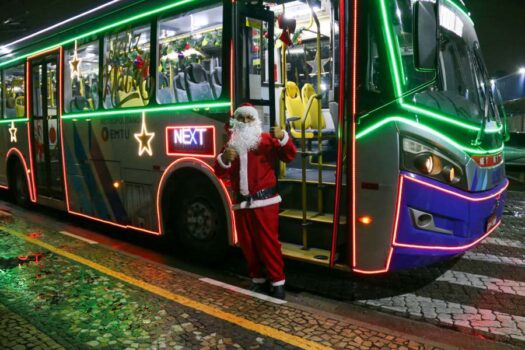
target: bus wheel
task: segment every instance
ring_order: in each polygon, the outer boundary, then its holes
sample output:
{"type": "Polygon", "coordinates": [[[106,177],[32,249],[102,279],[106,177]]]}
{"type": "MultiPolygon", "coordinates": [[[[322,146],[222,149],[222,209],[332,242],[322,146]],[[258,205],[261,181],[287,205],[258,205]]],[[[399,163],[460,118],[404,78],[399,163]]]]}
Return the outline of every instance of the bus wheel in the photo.
{"type": "Polygon", "coordinates": [[[26,175],[25,177],[25,172],[20,162],[16,162],[14,166],[10,180],[10,193],[12,201],[16,204],[22,206],[27,207],[29,204],[29,190],[26,175]]]}
{"type": "Polygon", "coordinates": [[[218,193],[214,187],[206,179],[198,178],[183,184],[180,196],[176,196],[177,200],[175,214],[175,234],[178,242],[181,246],[183,252],[196,259],[206,261],[219,259],[225,254],[227,247],[227,236],[224,209],[218,193]]]}

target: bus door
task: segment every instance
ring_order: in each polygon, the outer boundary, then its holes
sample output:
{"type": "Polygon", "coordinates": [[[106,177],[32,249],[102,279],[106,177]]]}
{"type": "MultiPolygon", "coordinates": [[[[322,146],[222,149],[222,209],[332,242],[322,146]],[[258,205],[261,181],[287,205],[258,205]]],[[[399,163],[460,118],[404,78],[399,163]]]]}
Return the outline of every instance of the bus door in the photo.
{"type": "Polygon", "coordinates": [[[57,53],[35,58],[30,61],[31,116],[32,130],[32,149],[35,172],[35,180],[38,194],[57,199],[64,199],[63,186],[59,126],[59,98],[58,94],[59,72],[59,57],[57,53]]]}
{"type": "Polygon", "coordinates": [[[235,106],[248,102],[252,104],[258,110],[263,126],[263,130],[268,131],[270,127],[275,125],[275,87],[274,64],[274,13],[261,6],[244,4],[237,2],[236,7],[236,19],[234,28],[235,48],[234,58],[235,66],[235,106]]]}

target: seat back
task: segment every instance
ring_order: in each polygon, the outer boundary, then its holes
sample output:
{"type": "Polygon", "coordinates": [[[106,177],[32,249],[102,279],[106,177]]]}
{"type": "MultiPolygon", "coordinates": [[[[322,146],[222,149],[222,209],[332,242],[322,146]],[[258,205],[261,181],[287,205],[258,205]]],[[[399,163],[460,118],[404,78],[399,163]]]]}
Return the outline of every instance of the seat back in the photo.
{"type": "Polygon", "coordinates": [[[185,79],[187,86],[187,90],[189,94],[191,101],[198,101],[213,100],[213,95],[211,87],[209,80],[208,74],[201,65],[196,63],[192,63],[186,68],[185,73],[185,79]]]}
{"type": "MultiPolygon", "coordinates": [[[[303,102],[302,102],[299,89],[295,82],[289,81],[286,84],[286,91],[285,100],[287,113],[287,117],[298,117],[302,119],[305,111],[303,102]]],[[[300,131],[301,127],[301,120],[297,120],[290,123],[292,128],[300,131]]],[[[310,126],[309,120],[306,120],[305,127],[307,130],[310,126]]]]}
{"type": "Polygon", "coordinates": [[[222,69],[221,67],[217,67],[213,72],[211,76],[211,83],[215,97],[216,100],[220,97],[222,90],[222,69]]]}
{"type": "Polygon", "coordinates": [[[173,88],[175,93],[176,101],[180,103],[188,102],[189,101],[185,83],[184,81],[185,79],[185,73],[183,72],[179,72],[174,78],[173,88]]]}
{"type": "MultiPolygon", "coordinates": [[[[319,118],[319,106],[320,100],[314,99],[311,107],[308,113],[308,117],[310,121],[310,127],[315,130],[322,129],[326,129],[326,122],[321,111],[320,119],[319,118]]],[[[306,110],[307,106],[309,99],[316,94],[315,90],[312,84],[307,83],[303,87],[301,92],[304,106],[306,110]]]]}

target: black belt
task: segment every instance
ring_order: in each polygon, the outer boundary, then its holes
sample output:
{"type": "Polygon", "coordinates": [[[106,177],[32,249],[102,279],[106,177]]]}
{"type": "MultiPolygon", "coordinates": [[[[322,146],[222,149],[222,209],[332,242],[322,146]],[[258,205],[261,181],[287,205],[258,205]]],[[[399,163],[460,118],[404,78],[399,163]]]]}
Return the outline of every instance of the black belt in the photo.
{"type": "Polygon", "coordinates": [[[248,207],[253,201],[258,200],[262,200],[270,198],[276,195],[277,192],[275,187],[264,189],[263,189],[251,195],[246,196],[239,194],[237,196],[238,203],[247,202],[248,202],[248,207]]]}

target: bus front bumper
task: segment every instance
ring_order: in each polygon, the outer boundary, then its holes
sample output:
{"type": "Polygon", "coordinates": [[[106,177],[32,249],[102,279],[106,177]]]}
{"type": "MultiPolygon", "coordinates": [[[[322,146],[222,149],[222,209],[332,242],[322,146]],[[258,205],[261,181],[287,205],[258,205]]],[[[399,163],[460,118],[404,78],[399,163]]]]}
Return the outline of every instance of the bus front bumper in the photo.
{"type": "Polygon", "coordinates": [[[400,177],[398,199],[395,225],[392,239],[393,253],[389,271],[424,266],[449,259],[473,247],[489,235],[500,225],[507,188],[509,183],[507,179],[494,189],[478,193],[469,193],[436,181],[409,173],[402,172],[400,177]]]}

